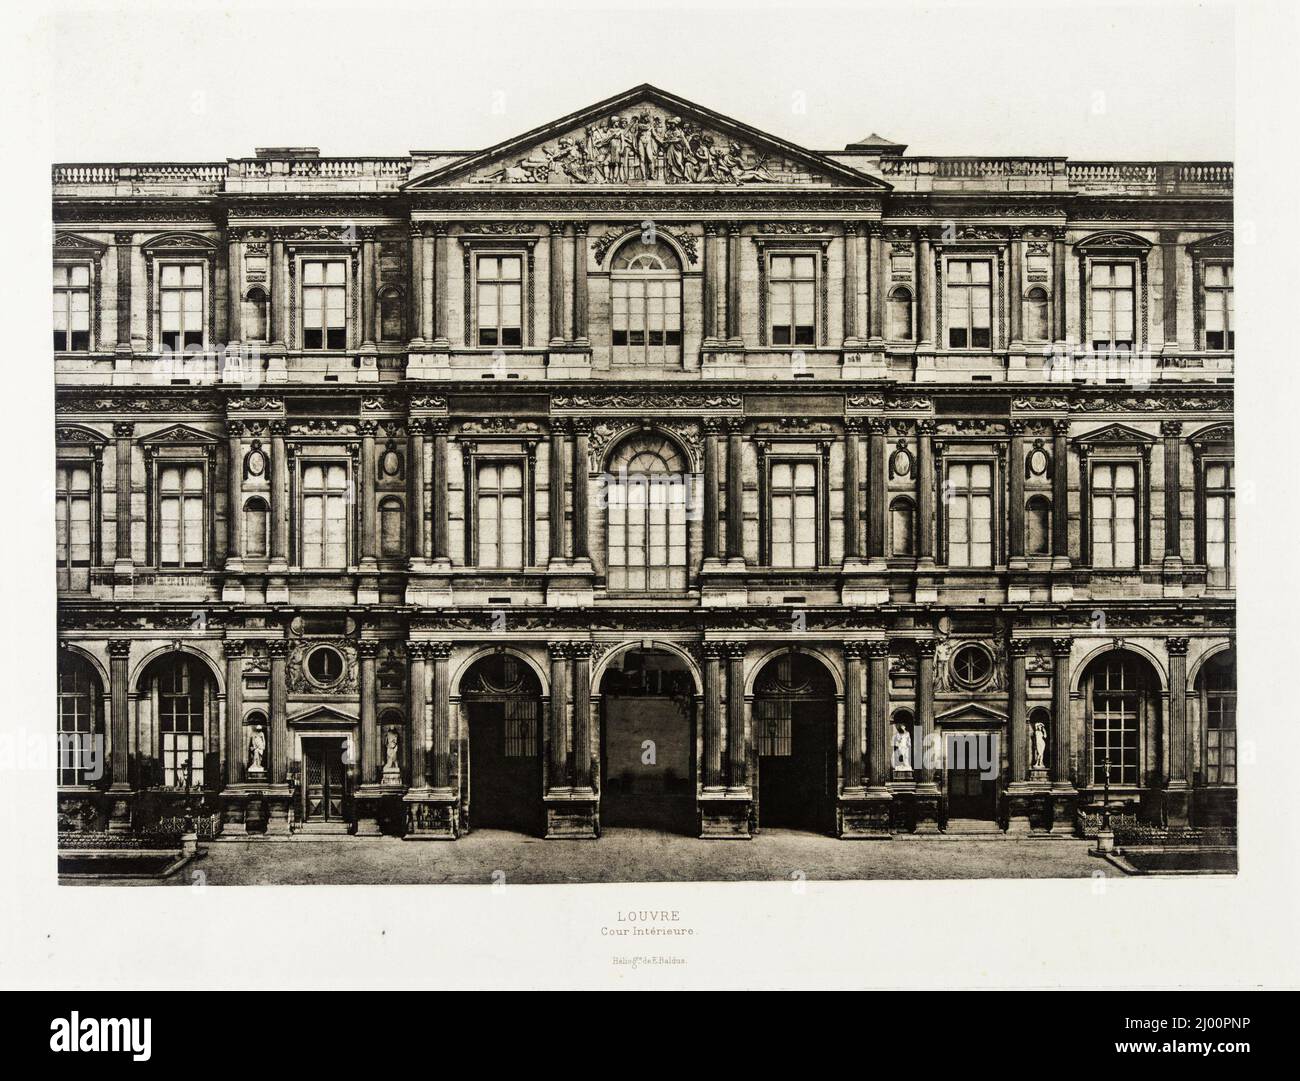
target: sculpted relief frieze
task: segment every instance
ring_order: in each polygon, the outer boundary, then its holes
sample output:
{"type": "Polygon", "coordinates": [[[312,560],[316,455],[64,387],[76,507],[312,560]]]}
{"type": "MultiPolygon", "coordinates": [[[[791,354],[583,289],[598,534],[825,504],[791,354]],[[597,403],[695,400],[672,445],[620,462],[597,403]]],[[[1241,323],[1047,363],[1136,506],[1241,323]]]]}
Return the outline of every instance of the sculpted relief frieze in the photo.
{"type": "Polygon", "coordinates": [[[694,184],[809,183],[812,175],[793,162],[756,150],[648,103],[599,120],[529,150],[527,156],[487,168],[469,177],[470,183],[543,184],[694,184]]]}

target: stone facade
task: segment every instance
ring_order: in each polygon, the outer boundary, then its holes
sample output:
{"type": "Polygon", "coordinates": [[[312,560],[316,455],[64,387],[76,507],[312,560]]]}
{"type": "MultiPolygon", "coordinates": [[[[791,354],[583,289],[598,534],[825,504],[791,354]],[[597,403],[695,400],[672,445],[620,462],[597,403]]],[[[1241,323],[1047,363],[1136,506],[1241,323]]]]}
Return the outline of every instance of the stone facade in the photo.
{"type": "Polygon", "coordinates": [[[740,838],[771,824],[871,837],[985,821],[1013,831],[1073,831],[1103,797],[1150,823],[1235,823],[1231,266],[1231,164],[914,157],[877,136],[834,152],[812,152],[644,86],[482,152],[339,160],[288,148],[214,164],[73,164],[54,167],[61,731],[69,744],[102,735],[104,771],[60,770],[61,824],[127,830],[200,797],[229,833],[334,830],[451,839],[482,823],[559,836],[597,836],[604,820],[740,838]],[[963,740],[990,756],[983,773],[952,758],[963,740]]]}

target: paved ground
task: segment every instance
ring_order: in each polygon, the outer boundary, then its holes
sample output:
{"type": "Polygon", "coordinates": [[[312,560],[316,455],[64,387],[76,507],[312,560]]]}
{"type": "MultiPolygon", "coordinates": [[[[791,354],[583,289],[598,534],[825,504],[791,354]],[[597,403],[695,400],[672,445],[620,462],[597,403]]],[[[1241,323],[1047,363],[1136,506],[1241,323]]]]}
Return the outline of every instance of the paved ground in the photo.
{"type": "Polygon", "coordinates": [[[222,842],[206,845],[206,854],[167,881],[173,885],[189,885],[194,870],[203,870],[209,885],[290,884],[489,884],[498,870],[513,884],[643,881],[785,881],[800,873],[807,879],[1071,878],[1120,874],[1109,863],[1088,854],[1088,841],[1067,839],[896,838],[890,841],[842,841],[807,833],[770,830],[749,841],[708,841],[636,829],[610,829],[598,840],[544,840],[501,831],[477,831],[455,842],[409,842],[394,838],[287,839],[222,842]]]}

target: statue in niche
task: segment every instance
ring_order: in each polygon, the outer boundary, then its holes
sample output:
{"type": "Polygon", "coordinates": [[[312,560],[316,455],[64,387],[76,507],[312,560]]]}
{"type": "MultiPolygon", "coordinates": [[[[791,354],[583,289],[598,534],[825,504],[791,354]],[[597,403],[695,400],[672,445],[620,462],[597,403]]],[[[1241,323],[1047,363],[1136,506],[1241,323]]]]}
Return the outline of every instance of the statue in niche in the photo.
{"type": "Polygon", "coordinates": [[[266,747],[266,738],[264,729],[260,725],[255,727],[250,731],[248,753],[248,770],[250,774],[265,772],[264,760],[266,747]]]}
{"type": "Polygon", "coordinates": [[[399,753],[399,737],[398,730],[394,727],[390,727],[385,733],[385,757],[382,772],[386,775],[400,774],[399,753]]]}
{"type": "Polygon", "coordinates": [[[1046,726],[1042,721],[1038,721],[1033,724],[1032,739],[1032,748],[1031,769],[1045,769],[1045,758],[1048,736],[1046,726]]]}
{"type": "Polygon", "coordinates": [[[898,772],[905,772],[910,773],[912,769],[912,737],[905,724],[896,724],[892,742],[893,771],[898,772]]]}

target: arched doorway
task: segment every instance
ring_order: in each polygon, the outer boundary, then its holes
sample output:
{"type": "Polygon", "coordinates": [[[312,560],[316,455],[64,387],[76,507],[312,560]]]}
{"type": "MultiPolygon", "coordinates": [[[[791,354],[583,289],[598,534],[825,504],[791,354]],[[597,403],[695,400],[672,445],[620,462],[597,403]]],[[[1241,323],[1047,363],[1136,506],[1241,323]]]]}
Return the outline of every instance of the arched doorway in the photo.
{"type": "Polygon", "coordinates": [[[828,832],[832,829],[836,778],[835,745],[836,711],[834,682],[822,664],[807,655],[791,652],[770,660],[755,680],[753,708],[754,737],[758,759],[757,792],[759,826],[828,832]]]}
{"type": "Polygon", "coordinates": [[[1088,745],[1086,783],[1097,792],[1108,786],[1112,794],[1136,794],[1141,787],[1160,773],[1156,736],[1160,729],[1160,682],[1149,661],[1130,650],[1110,650],[1095,658],[1083,673],[1082,686],[1087,722],[1085,728],[1088,745]]]}
{"type": "Polygon", "coordinates": [[[142,784],[177,789],[197,789],[219,784],[218,708],[215,682],[207,665],[196,657],[184,652],[170,652],[152,661],[140,676],[140,688],[146,700],[142,703],[145,722],[141,724],[142,759],[149,758],[153,764],[143,769],[142,784]],[[152,747],[153,757],[143,750],[152,747]]]}
{"type": "Polygon", "coordinates": [[[603,826],[640,826],[692,834],[697,832],[695,801],[694,743],[694,683],[685,662],[672,651],[644,648],[631,650],[612,661],[601,678],[601,820],[603,826]]]}
{"type": "Polygon", "coordinates": [[[476,661],[461,679],[460,694],[468,730],[468,819],[470,829],[503,829],[538,834],[542,830],[541,684],[526,662],[510,653],[498,653],[476,661]]]}

